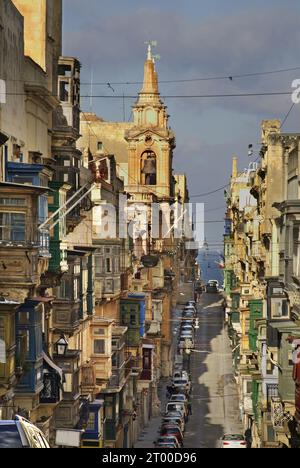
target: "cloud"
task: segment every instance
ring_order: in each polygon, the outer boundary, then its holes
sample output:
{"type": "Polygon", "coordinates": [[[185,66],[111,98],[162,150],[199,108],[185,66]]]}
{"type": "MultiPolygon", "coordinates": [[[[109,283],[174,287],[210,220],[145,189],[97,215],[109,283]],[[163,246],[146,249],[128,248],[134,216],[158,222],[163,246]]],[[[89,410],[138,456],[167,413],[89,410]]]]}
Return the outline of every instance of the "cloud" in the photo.
{"type": "MultiPolygon", "coordinates": [[[[163,57],[158,64],[160,80],[239,74],[300,66],[298,55],[298,45],[300,41],[300,11],[296,2],[288,2],[281,6],[274,6],[274,2],[266,0],[261,6],[232,9],[232,15],[226,13],[225,3],[210,16],[202,14],[201,2],[194,8],[167,10],[165,2],[163,8],[156,4],[122,1],[104,2],[89,0],[89,9],[86,3],[78,0],[65,0],[65,20],[64,53],[79,57],[83,65],[82,81],[89,82],[90,66],[93,65],[95,81],[138,81],[142,79],[145,51],[144,40],[156,39],[159,45],[157,52],[163,57]]],[[[175,155],[176,171],[185,171],[189,177],[190,191],[194,193],[205,192],[224,184],[230,173],[231,155],[235,153],[244,155],[241,164],[242,169],[247,163],[246,149],[249,142],[259,141],[261,119],[267,118],[283,118],[292,103],[289,97],[258,97],[254,98],[231,98],[203,100],[192,99],[171,100],[167,101],[171,117],[172,126],[177,134],[177,147],[175,155]],[[230,133],[237,138],[225,139],[223,127],[231,125],[230,133]],[[212,112],[219,113],[219,118],[207,120],[206,115],[212,112]]],[[[222,81],[204,81],[193,83],[160,85],[162,94],[220,94],[265,91],[288,91],[294,78],[300,78],[300,72],[222,81]]],[[[107,119],[118,120],[122,115],[122,102],[109,100],[94,99],[95,111],[107,119]]],[[[115,86],[116,93],[136,94],[140,88],[136,86],[115,86]]],[[[293,124],[293,130],[298,128],[298,111],[294,110],[289,119],[286,130],[293,124]]],[[[210,205],[219,205],[222,200],[222,193],[208,199],[210,205]]],[[[111,94],[109,89],[94,86],[94,94],[111,94]]],[[[222,226],[213,227],[211,235],[221,234],[222,226]]],[[[82,94],[89,93],[89,88],[83,85],[82,94]]]]}

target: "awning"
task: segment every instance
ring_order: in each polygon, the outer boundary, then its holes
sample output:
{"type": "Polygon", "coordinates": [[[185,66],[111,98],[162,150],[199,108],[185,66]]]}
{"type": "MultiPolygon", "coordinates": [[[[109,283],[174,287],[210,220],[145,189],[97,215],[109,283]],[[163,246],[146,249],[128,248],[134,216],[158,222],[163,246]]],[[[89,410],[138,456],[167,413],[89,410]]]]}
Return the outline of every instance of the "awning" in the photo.
{"type": "Polygon", "coordinates": [[[30,191],[37,191],[41,193],[50,192],[55,192],[51,188],[27,184],[14,183],[10,182],[0,182],[0,188],[16,188],[21,189],[25,191],[27,190],[30,191]]]}
{"type": "Polygon", "coordinates": [[[290,321],[272,322],[269,324],[271,328],[281,331],[285,331],[288,332],[294,330],[299,332],[299,327],[296,322],[289,320],[290,321]]]}
{"type": "Polygon", "coordinates": [[[61,379],[62,382],[63,378],[63,372],[61,368],[57,366],[45,352],[42,353],[43,358],[48,365],[50,367],[58,373],[61,379]]]}
{"type": "Polygon", "coordinates": [[[68,256],[73,256],[82,257],[86,256],[89,252],[85,250],[71,250],[67,249],[67,252],[68,256]]]}

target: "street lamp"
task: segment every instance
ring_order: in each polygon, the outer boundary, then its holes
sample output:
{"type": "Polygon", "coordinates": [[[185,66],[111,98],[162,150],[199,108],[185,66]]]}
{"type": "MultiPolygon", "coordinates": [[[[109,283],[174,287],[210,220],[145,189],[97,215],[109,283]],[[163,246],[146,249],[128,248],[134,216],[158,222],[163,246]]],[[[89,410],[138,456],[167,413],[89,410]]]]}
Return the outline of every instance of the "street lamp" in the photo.
{"type": "Polygon", "coordinates": [[[68,342],[66,339],[65,335],[62,334],[58,341],[56,342],[54,346],[55,346],[56,354],[60,356],[65,356],[67,351],[68,346],[68,342]]]}

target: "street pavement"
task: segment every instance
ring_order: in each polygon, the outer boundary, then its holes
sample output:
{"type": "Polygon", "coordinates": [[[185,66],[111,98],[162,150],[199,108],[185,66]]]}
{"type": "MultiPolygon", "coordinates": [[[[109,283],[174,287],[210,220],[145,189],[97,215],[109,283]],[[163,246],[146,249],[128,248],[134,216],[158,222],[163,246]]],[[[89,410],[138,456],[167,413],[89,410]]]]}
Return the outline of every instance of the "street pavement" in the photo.
{"type": "MultiPolygon", "coordinates": [[[[196,332],[195,339],[195,351],[185,359],[185,367],[189,367],[191,375],[192,385],[191,401],[192,407],[192,414],[187,425],[184,440],[184,448],[220,448],[220,438],[226,433],[243,433],[240,418],[238,392],[233,372],[230,345],[226,330],[223,324],[222,296],[218,294],[203,294],[198,306],[199,328],[196,332]]],[[[158,432],[161,422],[161,416],[152,419],[141,435],[135,448],[154,448],[153,443],[158,436],[158,432]]],[[[185,302],[193,298],[192,284],[185,284],[180,289],[178,307],[173,316],[174,352],[176,348],[179,325],[178,320],[185,302]]],[[[166,386],[171,382],[165,379],[160,382],[158,394],[161,400],[162,411],[166,402],[166,386]]]]}

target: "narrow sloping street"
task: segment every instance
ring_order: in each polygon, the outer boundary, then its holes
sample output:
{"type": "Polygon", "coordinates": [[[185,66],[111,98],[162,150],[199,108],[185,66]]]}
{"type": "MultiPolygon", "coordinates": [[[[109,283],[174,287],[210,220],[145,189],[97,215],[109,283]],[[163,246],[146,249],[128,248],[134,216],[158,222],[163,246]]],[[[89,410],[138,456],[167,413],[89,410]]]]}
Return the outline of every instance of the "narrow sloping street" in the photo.
{"type": "MultiPolygon", "coordinates": [[[[191,396],[192,412],[185,433],[184,448],[219,448],[221,437],[226,433],[243,433],[240,421],[237,386],[233,375],[231,353],[228,337],[223,325],[222,295],[203,294],[198,307],[198,312],[200,327],[196,334],[195,349],[186,365],[190,367],[192,382],[192,392],[191,396]]],[[[138,443],[135,448],[153,448],[153,442],[157,438],[161,417],[156,417],[150,422],[149,427],[144,430],[138,443]]],[[[182,287],[182,303],[192,298],[191,291],[191,285],[187,284],[182,287]]],[[[165,391],[168,381],[161,381],[159,394],[162,402],[161,408],[164,409],[165,398],[165,391]]],[[[178,326],[176,320],[180,315],[181,304],[174,313],[174,347],[176,346],[177,338],[176,330],[178,326]]]]}
{"type": "Polygon", "coordinates": [[[196,336],[196,351],[192,354],[190,367],[193,385],[192,398],[192,407],[193,413],[188,424],[185,439],[185,447],[192,448],[219,448],[220,438],[226,433],[243,432],[240,424],[237,388],[232,369],[231,351],[226,331],[223,327],[222,297],[218,295],[203,294],[199,309],[200,327],[196,336]]]}

